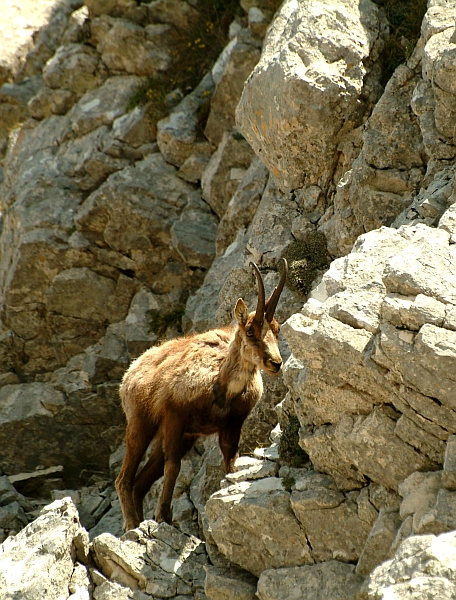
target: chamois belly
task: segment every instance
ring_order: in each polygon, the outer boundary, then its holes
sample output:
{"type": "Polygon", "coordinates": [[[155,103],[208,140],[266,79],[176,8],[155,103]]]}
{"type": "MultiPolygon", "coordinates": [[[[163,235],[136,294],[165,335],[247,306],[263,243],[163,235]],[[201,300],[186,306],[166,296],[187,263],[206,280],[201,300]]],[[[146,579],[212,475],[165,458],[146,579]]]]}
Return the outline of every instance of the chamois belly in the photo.
{"type": "Polygon", "coordinates": [[[232,424],[244,421],[259,398],[245,391],[232,398],[227,399],[225,392],[218,389],[214,386],[215,390],[210,402],[200,405],[187,413],[185,421],[185,429],[187,434],[207,436],[227,428],[232,424]]]}

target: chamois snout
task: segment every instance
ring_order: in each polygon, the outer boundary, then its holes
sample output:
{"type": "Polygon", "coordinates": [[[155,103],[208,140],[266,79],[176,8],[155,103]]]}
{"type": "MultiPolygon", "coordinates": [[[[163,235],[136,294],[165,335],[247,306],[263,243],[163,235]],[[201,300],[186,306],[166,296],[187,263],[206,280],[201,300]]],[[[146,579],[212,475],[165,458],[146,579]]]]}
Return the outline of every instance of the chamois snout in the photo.
{"type": "Polygon", "coordinates": [[[268,359],[266,362],[267,364],[270,368],[272,372],[277,373],[279,372],[282,366],[282,360],[279,361],[281,362],[277,362],[271,359],[268,359]]]}

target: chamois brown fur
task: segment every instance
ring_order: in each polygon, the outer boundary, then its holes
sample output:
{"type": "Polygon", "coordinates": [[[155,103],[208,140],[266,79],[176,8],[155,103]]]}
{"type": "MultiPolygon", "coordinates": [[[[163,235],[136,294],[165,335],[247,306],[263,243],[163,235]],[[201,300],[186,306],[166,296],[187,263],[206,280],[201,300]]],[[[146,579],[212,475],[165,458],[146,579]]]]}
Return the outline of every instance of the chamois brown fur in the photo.
{"type": "Polygon", "coordinates": [[[235,306],[236,325],[171,340],[159,346],[151,348],[133,362],[125,374],[120,389],[120,394],[127,421],[126,438],[126,455],[116,485],[123,512],[125,530],[137,527],[143,519],[143,500],[151,485],[164,474],[164,484],[155,515],[157,521],[170,521],[172,495],[182,459],[199,437],[217,433],[226,472],[233,470],[243,423],[262,394],[263,388],[260,368],[274,374],[280,370],[282,363],[277,340],[280,327],[273,316],[285,279],[287,266],[284,260],[284,272],[278,286],[266,302],[263,283],[258,268],[253,264],[259,287],[257,312],[249,313],[243,300],[239,299],[235,306]],[[153,439],[154,443],[148,461],[138,474],[136,472],[144,454],[153,439]]]}

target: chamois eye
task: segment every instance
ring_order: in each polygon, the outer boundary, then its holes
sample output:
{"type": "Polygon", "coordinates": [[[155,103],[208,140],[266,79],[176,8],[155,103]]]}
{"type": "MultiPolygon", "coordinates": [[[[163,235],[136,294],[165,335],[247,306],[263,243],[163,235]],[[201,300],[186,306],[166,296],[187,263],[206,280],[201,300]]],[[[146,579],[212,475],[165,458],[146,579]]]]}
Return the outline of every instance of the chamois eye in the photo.
{"type": "Polygon", "coordinates": [[[247,331],[246,329],[246,334],[248,337],[252,337],[254,334],[254,330],[252,329],[248,329],[247,331]]]}

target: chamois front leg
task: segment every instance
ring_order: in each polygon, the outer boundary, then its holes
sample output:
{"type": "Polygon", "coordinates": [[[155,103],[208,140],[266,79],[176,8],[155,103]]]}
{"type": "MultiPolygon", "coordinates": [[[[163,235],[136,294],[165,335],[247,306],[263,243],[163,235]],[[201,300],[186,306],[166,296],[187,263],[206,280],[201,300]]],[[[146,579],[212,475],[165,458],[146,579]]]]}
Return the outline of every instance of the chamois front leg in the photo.
{"type": "Polygon", "coordinates": [[[168,412],[165,417],[164,422],[163,451],[164,451],[164,479],[163,488],[157,506],[155,514],[155,519],[158,523],[164,521],[171,524],[171,503],[176,480],[179,473],[183,454],[184,425],[178,414],[168,412]]]}
{"type": "MultiPolygon", "coordinates": [[[[140,521],[144,521],[143,508],[143,504],[144,498],[154,482],[158,480],[164,473],[164,467],[165,459],[163,449],[163,441],[160,437],[155,442],[147,463],[141,470],[137,476],[134,484],[133,497],[136,510],[139,517],[140,521]]],[[[193,436],[185,434],[182,445],[181,458],[191,449],[196,441],[198,436],[193,436]]]]}
{"type": "Polygon", "coordinates": [[[219,444],[224,460],[225,473],[231,473],[236,471],[236,468],[234,464],[237,457],[242,425],[245,420],[233,420],[233,422],[227,427],[219,431],[219,444]]]}

